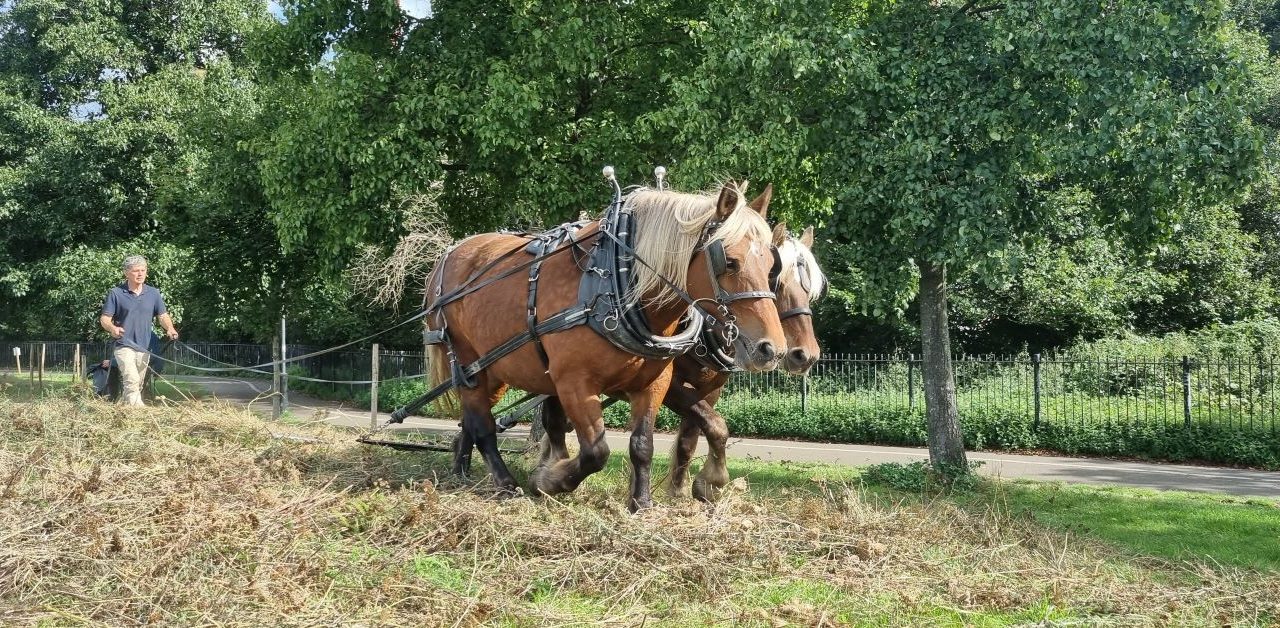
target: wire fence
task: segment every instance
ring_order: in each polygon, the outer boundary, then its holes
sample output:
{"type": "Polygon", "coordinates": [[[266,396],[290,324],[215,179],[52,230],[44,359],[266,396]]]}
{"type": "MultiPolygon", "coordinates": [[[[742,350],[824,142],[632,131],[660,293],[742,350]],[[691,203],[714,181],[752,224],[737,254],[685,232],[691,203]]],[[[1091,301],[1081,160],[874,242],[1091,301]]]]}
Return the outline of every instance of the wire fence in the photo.
{"type": "MultiPolygon", "coordinates": [[[[1280,429],[1277,414],[1280,404],[1280,362],[1273,357],[1202,360],[1189,356],[1178,359],[1079,359],[1022,355],[1018,356],[957,356],[953,362],[960,413],[981,412],[1032,417],[1037,426],[1068,423],[1101,425],[1125,422],[1162,425],[1202,423],[1275,435],[1280,429]]],[[[804,379],[779,372],[734,375],[724,394],[725,399],[744,396],[799,405],[800,409],[855,407],[923,412],[924,390],[922,363],[916,356],[839,354],[824,356],[804,379]]],[[[273,350],[265,345],[184,342],[164,345],[154,363],[166,374],[270,377],[269,365],[256,372],[244,369],[214,372],[200,370],[270,364],[273,350]]],[[[342,350],[289,363],[289,375],[314,379],[302,388],[337,398],[354,398],[369,391],[366,383],[373,373],[371,350],[342,350]]],[[[110,357],[105,343],[40,342],[0,343],[0,356],[10,360],[4,370],[39,368],[42,353],[45,372],[71,372],[78,348],[84,366],[110,357]]],[[[423,352],[381,350],[378,357],[378,379],[412,382],[426,370],[423,352]]],[[[315,347],[289,345],[286,355],[296,358],[316,351],[315,347]]]]}

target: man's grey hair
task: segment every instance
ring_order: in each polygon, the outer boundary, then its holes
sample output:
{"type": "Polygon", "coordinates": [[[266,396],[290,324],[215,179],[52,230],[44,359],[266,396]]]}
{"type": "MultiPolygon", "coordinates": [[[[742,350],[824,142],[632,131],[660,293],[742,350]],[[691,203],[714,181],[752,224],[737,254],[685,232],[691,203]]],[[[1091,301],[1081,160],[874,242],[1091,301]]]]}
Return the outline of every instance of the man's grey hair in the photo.
{"type": "Polygon", "coordinates": [[[139,255],[133,255],[125,258],[122,264],[122,269],[126,272],[135,267],[148,265],[147,259],[143,256],[139,255]]]}

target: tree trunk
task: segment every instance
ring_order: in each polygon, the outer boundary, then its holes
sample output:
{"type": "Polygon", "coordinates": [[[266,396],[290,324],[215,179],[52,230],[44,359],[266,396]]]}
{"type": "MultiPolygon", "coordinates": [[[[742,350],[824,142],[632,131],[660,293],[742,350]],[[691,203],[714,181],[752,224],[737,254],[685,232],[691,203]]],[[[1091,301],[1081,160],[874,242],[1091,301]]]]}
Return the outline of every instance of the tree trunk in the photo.
{"type": "Polygon", "coordinates": [[[951,360],[945,266],[922,262],[919,297],[921,322],[923,362],[927,423],[927,438],[931,463],[936,470],[946,473],[967,472],[968,468],[956,402],[955,383],[951,360]]]}

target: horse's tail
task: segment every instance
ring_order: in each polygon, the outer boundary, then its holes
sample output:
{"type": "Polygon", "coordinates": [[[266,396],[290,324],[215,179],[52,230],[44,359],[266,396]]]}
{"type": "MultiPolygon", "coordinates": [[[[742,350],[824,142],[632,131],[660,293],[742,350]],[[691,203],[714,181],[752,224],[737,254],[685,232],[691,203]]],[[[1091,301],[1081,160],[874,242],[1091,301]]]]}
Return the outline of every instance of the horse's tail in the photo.
{"type": "MultiPolygon", "coordinates": [[[[429,390],[442,383],[450,380],[452,376],[452,367],[447,347],[440,343],[426,345],[427,366],[426,370],[427,388],[429,390]]],[[[461,401],[455,388],[447,391],[434,401],[437,412],[442,415],[454,418],[461,417],[461,401]]],[[[444,272],[446,253],[429,274],[426,284],[426,293],[424,297],[424,308],[434,307],[435,295],[430,288],[439,284],[443,280],[436,275],[444,272]]],[[[443,311],[424,317],[424,326],[428,331],[431,327],[431,321],[435,319],[443,321],[443,311]]]]}
{"type": "MultiPolygon", "coordinates": [[[[452,370],[447,348],[439,344],[427,346],[427,369],[428,389],[450,380],[452,376],[452,370]]],[[[438,414],[453,418],[461,417],[461,406],[460,399],[455,388],[447,391],[434,401],[438,414]]]]}

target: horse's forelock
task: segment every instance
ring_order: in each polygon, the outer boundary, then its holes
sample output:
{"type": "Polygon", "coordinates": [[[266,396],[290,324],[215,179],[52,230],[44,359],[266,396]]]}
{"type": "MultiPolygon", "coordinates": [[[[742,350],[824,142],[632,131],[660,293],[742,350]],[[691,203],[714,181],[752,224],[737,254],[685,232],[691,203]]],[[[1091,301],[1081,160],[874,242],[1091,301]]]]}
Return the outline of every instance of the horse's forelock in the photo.
{"type": "Polygon", "coordinates": [[[821,269],[813,253],[794,236],[789,236],[779,248],[782,266],[779,282],[782,287],[788,286],[792,282],[797,280],[796,275],[800,257],[804,258],[810,277],[809,297],[811,301],[817,299],[822,293],[827,281],[825,274],[821,269]]]}

